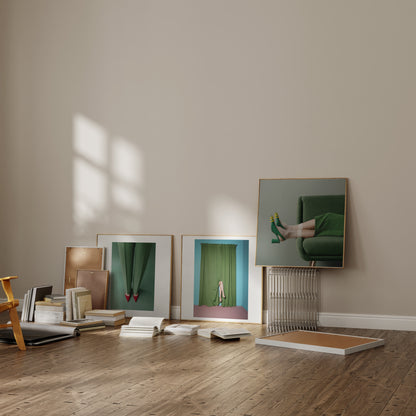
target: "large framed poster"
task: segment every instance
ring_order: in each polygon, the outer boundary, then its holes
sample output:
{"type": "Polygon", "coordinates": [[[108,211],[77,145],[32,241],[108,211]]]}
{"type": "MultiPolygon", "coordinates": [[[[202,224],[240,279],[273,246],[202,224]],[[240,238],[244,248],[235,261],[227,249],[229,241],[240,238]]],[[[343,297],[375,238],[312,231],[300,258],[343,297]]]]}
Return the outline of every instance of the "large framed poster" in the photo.
{"type": "Polygon", "coordinates": [[[97,234],[97,247],[105,247],[105,268],[110,271],[110,279],[107,305],[109,309],[122,309],[126,311],[126,316],[144,316],[161,317],[169,319],[170,313],[173,236],[169,235],[113,234],[97,234]]]}
{"type": "Polygon", "coordinates": [[[344,268],[347,182],[347,178],[324,178],[322,179],[260,179],[259,186],[257,239],[256,254],[256,265],[268,266],[295,267],[344,268]]]}
{"type": "Polygon", "coordinates": [[[254,265],[255,249],[255,237],[227,236],[204,236],[182,235],[182,282],[181,319],[194,320],[243,322],[252,323],[262,323],[262,268],[254,265]]]}

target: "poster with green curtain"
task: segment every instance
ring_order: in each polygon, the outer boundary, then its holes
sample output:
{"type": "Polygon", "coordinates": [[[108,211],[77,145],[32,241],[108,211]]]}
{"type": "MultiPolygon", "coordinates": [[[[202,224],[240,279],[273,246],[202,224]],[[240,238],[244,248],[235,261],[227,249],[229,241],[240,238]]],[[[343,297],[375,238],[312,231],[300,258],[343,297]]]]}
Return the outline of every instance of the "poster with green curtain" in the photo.
{"type": "Polygon", "coordinates": [[[154,310],[155,272],[155,263],[156,243],[120,242],[112,242],[112,262],[110,279],[109,298],[108,304],[110,309],[150,310],[154,310]]]}
{"type": "Polygon", "coordinates": [[[181,319],[230,322],[245,322],[262,323],[262,268],[254,268],[255,250],[255,236],[210,236],[182,235],[182,274],[181,319]]]}
{"type": "Polygon", "coordinates": [[[201,244],[201,263],[200,278],[199,301],[199,305],[214,306],[236,306],[236,245],[232,244],[201,244]]]}

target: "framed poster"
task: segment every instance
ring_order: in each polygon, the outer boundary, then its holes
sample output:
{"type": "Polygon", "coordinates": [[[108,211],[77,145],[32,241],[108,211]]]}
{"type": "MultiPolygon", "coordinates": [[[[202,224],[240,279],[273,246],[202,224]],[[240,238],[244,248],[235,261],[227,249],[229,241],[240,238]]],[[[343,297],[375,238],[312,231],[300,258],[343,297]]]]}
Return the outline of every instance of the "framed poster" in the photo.
{"type": "Polygon", "coordinates": [[[256,323],[262,323],[262,267],[255,267],[255,237],[227,236],[204,236],[182,235],[182,279],[181,302],[181,319],[208,321],[226,321],[256,323]]]}
{"type": "Polygon", "coordinates": [[[347,178],[327,178],[325,179],[260,179],[259,184],[258,215],[256,265],[264,266],[338,268],[344,267],[347,178]]]}
{"type": "Polygon", "coordinates": [[[105,268],[110,271],[110,277],[107,307],[111,309],[124,309],[127,317],[138,316],[144,316],[161,317],[169,319],[170,313],[173,235],[169,235],[113,234],[97,234],[97,246],[106,248],[105,268]]]}

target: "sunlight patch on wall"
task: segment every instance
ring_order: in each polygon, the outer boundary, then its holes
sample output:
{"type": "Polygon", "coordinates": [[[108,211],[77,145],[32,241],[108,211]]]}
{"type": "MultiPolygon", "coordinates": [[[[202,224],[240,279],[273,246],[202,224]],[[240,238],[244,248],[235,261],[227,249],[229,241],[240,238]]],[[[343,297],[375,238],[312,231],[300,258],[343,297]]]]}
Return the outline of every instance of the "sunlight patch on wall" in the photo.
{"type": "Polygon", "coordinates": [[[101,125],[81,114],[75,114],[73,121],[73,219],[75,233],[81,235],[100,232],[104,228],[113,225],[119,230],[133,228],[138,229],[141,215],[144,209],[143,192],[145,181],[145,166],[143,154],[131,140],[118,136],[114,136],[101,125]]]}
{"type": "Polygon", "coordinates": [[[233,235],[246,235],[253,234],[253,230],[255,230],[256,216],[239,202],[226,195],[218,195],[211,200],[207,208],[208,222],[208,229],[213,232],[222,234],[233,235]]]}
{"type": "Polygon", "coordinates": [[[141,212],[144,208],[144,204],[142,199],[140,190],[143,188],[145,180],[144,173],[144,158],[142,153],[131,143],[127,139],[120,137],[115,137],[111,143],[111,172],[113,180],[113,184],[111,190],[112,199],[114,203],[121,208],[136,213],[141,212]]]}
{"type": "Polygon", "coordinates": [[[73,218],[75,227],[78,232],[82,232],[87,225],[93,222],[97,221],[97,216],[102,215],[103,211],[107,205],[107,180],[105,172],[105,168],[108,162],[108,135],[104,128],[91,120],[79,114],[74,117],[74,127],[73,148],[74,152],[73,169],[73,218]]]}
{"type": "Polygon", "coordinates": [[[106,131],[103,127],[91,120],[79,114],[74,117],[74,132],[73,149],[75,153],[96,166],[105,167],[108,162],[108,136],[106,131]]]}
{"type": "Polygon", "coordinates": [[[107,203],[107,182],[105,176],[101,171],[86,161],[77,156],[74,160],[74,201],[74,216],[75,224],[81,227],[85,224],[93,222],[97,220],[97,215],[101,215],[103,208],[107,203]]]}
{"type": "Polygon", "coordinates": [[[144,186],[144,159],[142,154],[138,151],[137,147],[126,139],[121,137],[116,137],[112,139],[111,146],[112,168],[112,173],[115,179],[124,183],[134,186],[144,186]]]}

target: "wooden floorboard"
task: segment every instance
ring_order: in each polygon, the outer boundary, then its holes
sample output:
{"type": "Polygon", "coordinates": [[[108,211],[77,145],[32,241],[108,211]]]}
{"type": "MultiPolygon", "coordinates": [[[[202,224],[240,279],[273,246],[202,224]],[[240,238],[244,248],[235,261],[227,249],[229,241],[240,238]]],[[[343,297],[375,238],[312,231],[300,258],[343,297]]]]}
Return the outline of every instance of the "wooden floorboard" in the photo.
{"type": "MultiPolygon", "coordinates": [[[[118,328],[83,333],[80,337],[37,347],[28,347],[26,352],[19,351],[16,346],[0,344],[0,364],[2,380],[0,392],[0,415],[70,415],[123,416],[140,415],[171,416],[194,415],[221,416],[230,415],[253,416],[275,415],[294,416],[416,416],[416,332],[321,328],[322,331],[381,338],[385,339],[385,346],[347,356],[266,346],[255,344],[255,337],[265,335],[265,327],[260,325],[241,325],[252,331],[253,336],[236,341],[169,335],[143,339],[120,338],[118,328]]],[[[201,323],[208,328],[213,323],[201,323]]]]}

